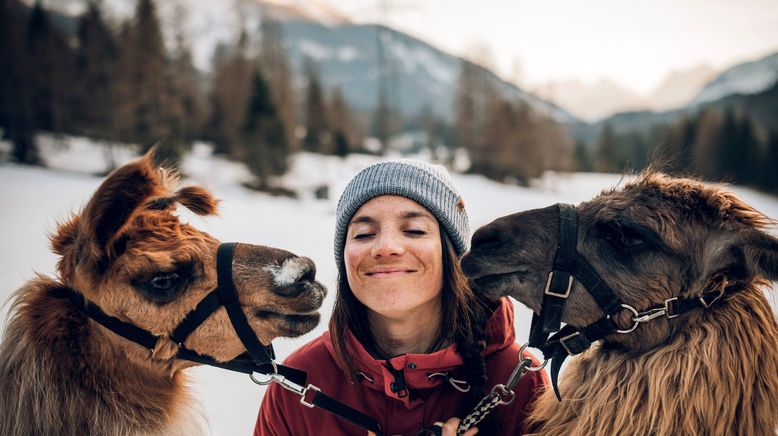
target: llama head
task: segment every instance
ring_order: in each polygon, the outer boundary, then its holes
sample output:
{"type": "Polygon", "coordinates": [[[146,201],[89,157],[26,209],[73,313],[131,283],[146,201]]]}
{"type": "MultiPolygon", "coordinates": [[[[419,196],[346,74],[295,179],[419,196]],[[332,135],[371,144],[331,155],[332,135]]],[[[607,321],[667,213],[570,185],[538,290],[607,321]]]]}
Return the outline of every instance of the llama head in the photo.
{"type": "MultiPolygon", "coordinates": [[[[719,289],[725,290],[723,299],[744,286],[778,279],[778,240],[764,231],[771,221],[735,196],[718,186],[710,186],[694,180],[675,178],[648,171],[621,189],[606,191],[595,198],[576,207],[578,218],[577,250],[613,290],[618,299],[640,311],[663,304],[666,299],[679,296],[691,298],[719,289]]],[[[558,240],[558,208],[554,206],[502,217],[478,230],[473,236],[472,250],[463,260],[463,270],[473,280],[477,291],[488,297],[510,295],[538,313],[540,308],[548,274],[552,267],[558,240]]],[[[619,344],[634,350],[646,350],[663,342],[686,323],[694,321],[700,313],[691,312],[676,318],[642,324],[631,335],[610,335],[605,342],[619,344]]],[[[601,318],[604,314],[587,290],[576,281],[563,311],[562,321],[581,328],[601,318]]],[[[625,310],[613,317],[623,329],[632,325],[632,314],[625,310]]]]}
{"type": "MultiPolygon", "coordinates": [[[[220,241],[208,234],[180,221],[174,210],[180,205],[199,215],[215,215],[217,202],[206,189],[188,186],[175,191],[176,177],[171,171],[155,166],[153,152],[116,170],[103,182],[81,213],[61,225],[51,239],[53,251],[61,256],[57,266],[61,280],[98,306],[109,315],[133,324],[163,338],[167,337],[191,310],[217,285],[216,256],[220,241]]],[[[318,309],[326,292],[323,286],[314,280],[315,268],[310,260],[279,249],[248,244],[237,244],[232,265],[233,279],[243,311],[261,342],[267,344],[277,336],[297,336],[311,330],[319,321],[318,309]]],[[[224,308],[220,308],[187,338],[183,345],[196,352],[209,355],[221,361],[229,360],[244,352],[244,347],[235,333],[224,308]]],[[[112,335],[107,335],[137,358],[148,359],[148,350],[112,335]]],[[[171,359],[177,347],[169,340],[167,346],[154,351],[154,359],[171,359]]]]}

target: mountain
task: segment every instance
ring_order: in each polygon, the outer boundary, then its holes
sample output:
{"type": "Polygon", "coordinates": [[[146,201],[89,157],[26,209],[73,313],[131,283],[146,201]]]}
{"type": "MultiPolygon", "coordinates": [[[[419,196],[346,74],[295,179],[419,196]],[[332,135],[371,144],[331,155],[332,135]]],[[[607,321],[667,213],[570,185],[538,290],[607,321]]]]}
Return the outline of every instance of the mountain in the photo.
{"type": "Polygon", "coordinates": [[[705,85],[715,78],[716,74],[716,70],[707,65],[700,65],[687,70],[676,71],[672,71],[647,99],[650,107],[654,110],[672,110],[683,106],[690,102],[703,88],[705,85]]]}
{"type": "MultiPolygon", "coordinates": [[[[299,90],[304,86],[303,72],[306,56],[315,61],[323,83],[329,88],[339,85],[352,109],[372,112],[377,105],[379,73],[379,36],[385,63],[384,72],[388,86],[390,103],[405,117],[416,117],[427,106],[438,116],[450,121],[454,119],[454,102],[462,59],[447,53],[419,39],[387,27],[373,24],[357,24],[325,2],[309,0],[284,1],[274,0],[244,0],[224,1],[202,0],[180,0],[180,2],[156,1],[167,43],[172,46],[177,29],[182,30],[191,45],[197,67],[209,71],[214,52],[219,45],[234,43],[241,28],[246,29],[254,41],[258,40],[262,13],[271,16],[281,24],[285,48],[289,56],[295,76],[293,82],[299,90]]],[[[555,104],[543,100],[484,70],[500,95],[522,101],[562,123],[576,123],[577,118],[555,104]]],[[[103,0],[103,7],[116,21],[132,16],[135,0],[103,0]]],[[[84,0],[49,0],[46,6],[72,16],[83,10],[84,0]]]]}
{"type": "Polygon", "coordinates": [[[642,109],[647,107],[646,99],[634,92],[611,80],[602,79],[594,83],[587,83],[576,80],[549,82],[536,88],[535,93],[563,107],[578,117],[589,122],[595,122],[617,112],[624,111],[642,109]]]}
{"type": "Polygon", "coordinates": [[[694,106],[714,101],[733,94],[755,94],[765,90],[770,87],[778,81],[778,52],[758,60],[739,64],[725,71],[705,86],[688,105],[694,106]]]}
{"type": "MultiPolygon", "coordinates": [[[[462,59],[444,52],[423,41],[401,32],[380,25],[364,24],[343,24],[330,26],[308,21],[287,21],[282,24],[288,53],[295,71],[302,71],[306,56],[315,61],[325,84],[329,87],[340,86],[351,105],[362,110],[374,110],[377,102],[379,73],[379,36],[385,61],[386,82],[389,87],[389,99],[397,105],[405,116],[417,116],[427,105],[435,114],[451,121],[454,116],[454,102],[462,59]]],[[[496,86],[499,95],[520,100],[540,111],[549,114],[559,122],[569,123],[577,121],[575,117],[557,105],[541,99],[501,79],[491,72],[484,70],[488,79],[496,86]]]]}
{"type": "Polygon", "coordinates": [[[570,132],[578,140],[589,144],[596,139],[603,126],[607,124],[619,135],[632,132],[645,133],[657,126],[671,124],[681,116],[697,113],[709,107],[714,107],[722,111],[736,109],[744,112],[763,129],[768,130],[778,128],[778,52],[758,60],[737,65],[723,72],[704,86],[697,96],[688,103],[673,110],[658,111],[644,110],[617,113],[597,123],[586,125],[579,125],[570,132]]]}
{"type": "Polygon", "coordinates": [[[549,82],[534,89],[535,94],[559,105],[581,119],[590,122],[596,122],[620,112],[643,111],[665,111],[679,108],[691,101],[716,74],[715,70],[705,64],[686,70],[672,71],[650,95],[641,95],[609,79],[602,79],[593,83],[587,83],[576,80],[549,82]]]}

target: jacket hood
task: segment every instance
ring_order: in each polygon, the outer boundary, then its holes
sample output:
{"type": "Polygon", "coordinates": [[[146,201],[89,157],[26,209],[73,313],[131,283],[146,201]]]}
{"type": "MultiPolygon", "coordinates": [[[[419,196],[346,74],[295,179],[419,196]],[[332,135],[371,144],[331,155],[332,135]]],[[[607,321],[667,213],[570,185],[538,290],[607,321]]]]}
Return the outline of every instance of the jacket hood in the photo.
{"type": "MultiPolygon", "coordinates": [[[[448,381],[448,377],[465,378],[455,370],[463,364],[463,359],[456,349],[456,345],[452,344],[445,348],[429,354],[403,354],[385,360],[373,358],[350,330],[345,333],[346,346],[352,356],[355,369],[359,375],[360,382],[372,389],[384,391],[387,396],[401,400],[410,408],[409,395],[401,389],[403,385],[408,389],[417,390],[430,389],[448,381]]],[[[515,341],[513,304],[504,296],[486,324],[484,331],[487,345],[481,355],[485,357],[511,346],[515,341]]],[[[349,380],[353,378],[352,374],[347,374],[344,362],[337,354],[331,339],[330,332],[326,331],[322,337],[325,347],[349,380]]]]}

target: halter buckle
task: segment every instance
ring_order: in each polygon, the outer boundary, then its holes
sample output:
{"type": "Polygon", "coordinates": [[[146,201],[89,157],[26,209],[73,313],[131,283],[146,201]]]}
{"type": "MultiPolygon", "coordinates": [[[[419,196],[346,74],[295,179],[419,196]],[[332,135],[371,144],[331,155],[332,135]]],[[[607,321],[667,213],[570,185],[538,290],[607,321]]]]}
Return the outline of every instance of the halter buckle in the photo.
{"type": "Polygon", "coordinates": [[[543,294],[550,295],[556,297],[565,299],[569,296],[573,283],[574,278],[571,273],[569,276],[567,287],[565,292],[561,293],[555,292],[550,289],[554,274],[554,271],[551,271],[549,274],[546,286],[543,294]]]}
{"type": "Polygon", "coordinates": [[[559,339],[559,342],[563,348],[568,354],[568,355],[573,356],[580,353],[577,353],[572,350],[567,346],[566,341],[573,339],[581,335],[581,333],[579,332],[575,332],[571,334],[566,336],[559,339]]]}
{"type": "Polygon", "coordinates": [[[674,313],[671,309],[672,306],[671,303],[678,300],[678,297],[674,297],[665,300],[664,305],[665,315],[667,319],[672,319],[678,317],[679,315],[678,313],[674,313]]]}

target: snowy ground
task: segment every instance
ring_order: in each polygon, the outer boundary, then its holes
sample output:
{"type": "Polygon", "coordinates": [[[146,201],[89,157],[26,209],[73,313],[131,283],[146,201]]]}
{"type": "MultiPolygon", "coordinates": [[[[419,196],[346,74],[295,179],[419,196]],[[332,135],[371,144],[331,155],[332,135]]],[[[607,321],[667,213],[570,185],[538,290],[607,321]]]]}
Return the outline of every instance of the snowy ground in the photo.
{"type": "MultiPolygon", "coordinates": [[[[224,241],[239,241],[280,247],[313,259],[317,265],[318,279],[330,289],[334,289],[335,269],[332,253],[334,214],[337,198],[350,177],[377,158],[366,156],[352,156],[345,160],[308,154],[299,155],[287,179],[289,185],[302,192],[301,199],[277,198],[243,189],[239,182],[248,178],[246,170],[237,164],[211,157],[209,147],[200,145],[186,158],[184,164],[187,180],[208,187],[221,201],[220,216],[205,219],[185,214],[192,224],[224,241]],[[329,186],[330,200],[316,200],[312,192],[324,183],[329,186]]],[[[96,174],[105,170],[105,156],[92,142],[77,138],[67,140],[68,148],[48,138],[44,145],[44,154],[51,168],[43,169],[0,163],[0,204],[4,205],[0,218],[0,304],[5,303],[11,292],[38,273],[53,275],[56,258],[49,250],[47,235],[55,230],[57,223],[82,207],[102,180],[96,174]]],[[[575,174],[571,175],[549,175],[530,189],[498,184],[477,176],[455,174],[454,178],[466,202],[473,230],[504,214],[564,202],[577,203],[619,183],[620,176],[596,174],[575,174]]],[[[213,435],[238,435],[251,433],[263,391],[244,375],[202,366],[191,371],[193,386],[201,403],[207,427],[213,435]]],[[[322,307],[323,321],[316,330],[298,339],[279,339],[273,342],[280,361],[302,344],[318,336],[325,329],[333,301],[332,291],[322,307]]],[[[778,219],[778,199],[746,189],[734,188],[737,193],[768,216],[778,219]]],[[[530,314],[523,306],[517,306],[517,338],[527,338],[530,314]]],[[[124,162],[132,158],[130,151],[118,150],[117,161],[124,162]]],[[[0,324],[6,319],[8,306],[0,307],[0,324]]],[[[775,308],[776,296],[773,292],[771,299],[775,308]]]]}

